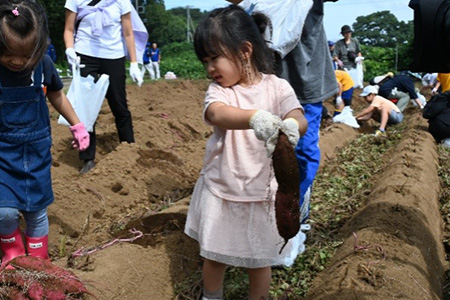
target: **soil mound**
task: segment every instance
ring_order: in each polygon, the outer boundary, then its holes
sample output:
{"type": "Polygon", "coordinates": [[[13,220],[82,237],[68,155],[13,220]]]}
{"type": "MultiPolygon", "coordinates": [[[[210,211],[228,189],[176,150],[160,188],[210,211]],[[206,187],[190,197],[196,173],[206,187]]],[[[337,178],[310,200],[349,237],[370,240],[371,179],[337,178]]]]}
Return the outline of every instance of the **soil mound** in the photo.
{"type": "Polygon", "coordinates": [[[439,196],[440,186],[436,167],[437,159],[436,145],[431,135],[423,131],[424,122],[417,113],[406,119],[408,128],[399,145],[389,153],[385,170],[376,180],[375,188],[371,191],[368,202],[352,218],[344,227],[340,234],[344,242],[335,255],[328,269],[317,277],[307,299],[434,299],[440,299],[442,295],[442,286],[446,269],[445,254],[442,242],[442,221],[439,210],[439,196]]]}
{"type": "MultiPolygon", "coordinates": [[[[71,135],[67,127],[56,124],[57,114],[52,110],[53,142],[53,162],[52,171],[55,201],[49,208],[50,228],[49,243],[52,260],[60,266],[68,267],[85,282],[98,299],[168,300],[174,298],[174,286],[181,281],[199,270],[200,262],[197,244],[183,233],[189,197],[201,169],[205,143],[212,129],[205,125],[201,117],[207,81],[172,80],[148,83],[139,88],[134,85],[128,86],[128,103],[133,116],[136,144],[119,144],[114,121],[106,102],[102,108],[96,129],[98,137],[96,167],[83,177],[78,174],[81,164],[76,151],[70,148],[71,135]]],[[[436,177],[436,152],[433,140],[423,129],[417,116],[407,121],[412,123],[404,140],[392,155],[392,160],[370,197],[370,202],[358,212],[341,233],[345,242],[326,273],[318,277],[311,299],[385,299],[395,297],[402,299],[429,299],[438,297],[445,263],[440,237],[440,219],[437,205],[438,181],[436,177]]],[[[356,136],[358,131],[345,125],[333,125],[322,131],[320,144],[324,159],[331,159],[336,151],[356,136]]]]}

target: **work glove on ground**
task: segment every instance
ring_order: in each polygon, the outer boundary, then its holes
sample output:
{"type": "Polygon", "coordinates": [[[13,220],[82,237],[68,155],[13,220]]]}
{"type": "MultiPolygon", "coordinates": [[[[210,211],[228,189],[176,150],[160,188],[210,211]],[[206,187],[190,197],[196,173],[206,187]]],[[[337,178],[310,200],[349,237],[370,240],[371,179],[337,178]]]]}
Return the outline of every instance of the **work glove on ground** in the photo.
{"type": "Polygon", "coordinates": [[[135,83],[136,81],[139,87],[142,85],[143,81],[142,73],[138,66],[138,63],[136,62],[131,62],[129,72],[130,76],[135,83]]]}
{"type": "Polygon", "coordinates": [[[81,122],[77,124],[69,127],[74,139],[72,143],[73,148],[80,150],[78,151],[83,151],[87,149],[89,145],[90,141],[89,133],[87,131],[83,123],[82,124],[81,122]]]}
{"type": "Polygon", "coordinates": [[[251,129],[253,129],[256,136],[258,140],[264,141],[268,156],[272,155],[276,145],[278,139],[279,131],[282,125],[282,120],[278,116],[274,115],[269,112],[262,110],[258,110],[250,119],[249,124],[251,129]]]}

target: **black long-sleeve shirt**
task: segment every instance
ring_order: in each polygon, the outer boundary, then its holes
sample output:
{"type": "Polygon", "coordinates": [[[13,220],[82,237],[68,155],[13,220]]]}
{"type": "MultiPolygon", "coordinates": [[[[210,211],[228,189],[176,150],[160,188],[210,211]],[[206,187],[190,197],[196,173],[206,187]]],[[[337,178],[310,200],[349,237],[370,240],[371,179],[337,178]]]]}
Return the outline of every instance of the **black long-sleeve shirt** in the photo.
{"type": "Polygon", "coordinates": [[[381,97],[388,98],[391,92],[396,87],[398,91],[404,92],[409,94],[412,99],[417,99],[418,97],[417,93],[415,91],[415,87],[413,82],[411,78],[405,75],[397,75],[392,78],[388,80],[380,86],[378,93],[381,97]]]}

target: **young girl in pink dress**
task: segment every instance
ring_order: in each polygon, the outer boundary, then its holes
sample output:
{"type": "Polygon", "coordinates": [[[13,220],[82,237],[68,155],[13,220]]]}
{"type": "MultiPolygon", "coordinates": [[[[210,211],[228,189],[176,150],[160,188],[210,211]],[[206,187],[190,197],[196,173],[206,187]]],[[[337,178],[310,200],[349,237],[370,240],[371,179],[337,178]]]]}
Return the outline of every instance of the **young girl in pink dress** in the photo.
{"type": "Polygon", "coordinates": [[[271,279],[271,265],[290,265],[303,247],[304,234],[300,231],[279,254],[283,239],[277,232],[274,205],[277,184],[271,164],[271,156],[280,130],[286,134],[294,148],[300,136],[307,130],[307,122],[303,115],[303,109],[288,82],[273,75],[272,63],[273,57],[264,40],[262,34],[268,24],[267,18],[259,14],[251,16],[238,6],[231,6],[214,10],[199,24],[194,37],[194,45],[197,56],[203,62],[208,74],[213,80],[206,93],[203,117],[206,123],[213,126],[214,132],[206,145],[204,165],[192,196],[185,229],[185,233],[199,242],[201,255],[204,259],[203,270],[203,299],[222,299],[224,274],[227,265],[247,268],[249,276],[249,299],[268,299],[271,279]]]}

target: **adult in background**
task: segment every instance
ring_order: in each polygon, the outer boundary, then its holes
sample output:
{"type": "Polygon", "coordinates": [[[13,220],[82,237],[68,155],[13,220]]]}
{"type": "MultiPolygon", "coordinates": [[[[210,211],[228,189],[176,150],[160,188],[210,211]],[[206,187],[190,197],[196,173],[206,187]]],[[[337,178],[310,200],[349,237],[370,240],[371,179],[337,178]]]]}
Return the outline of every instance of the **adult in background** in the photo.
{"type": "Polygon", "coordinates": [[[356,68],[356,58],[362,56],[359,41],[355,38],[352,37],[352,28],[348,25],[344,25],[341,29],[341,34],[343,35],[343,39],[339,40],[335,44],[333,55],[333,59],[338,65],[339,69],[343,70],[346,69],[348,70],[356,68]]]}
{"type": "Polygon", "coordinates": [[[152,80],[161,78],[160,77],[160,70],[159,63],[160,65],[161,56],[159,48],[157,48],[157,44],[155,43],[153,43],[150,52],[151,65],[149,70],[150,74],[152,80]]]}
{"type": "Polygon", "coordinates": [[[150,73],[148,74],[152,74],[152,69],[151,71],[152,66],[150,63],[150,55],[151,43],[147,42],[146,47],[143,54],[143,64],[141,68],[142,78],[144,78],[146,70],[150,73]]]}
{"type": "Polygon", "coordinates": [[[335,109],[334,116],[341,113],[345,106],[351,106],[353,93],[354,89],[354,83],[351,77],[348,72],[340,70],[335,70],[336,79],[339,89],[338,95],[336,96],[335,103],[335,109]]]}
{"type": "Polygon", "coordinates": [[[46,54],[51,58],[54,63],[56,62],[56,51],[54,45],[53,46],[52,42],[50,38],[48,40],[49,44],[48,45],[46,54]]]}
{"type": "Polygon", "coordinates": [[[446,92],[450,90],[450,73],[437,73],[436,79],[436,83],[433,89],[432,90],[432,94],[434,95],[438,93],[439,91],[442,92],[446,92]]]}
{"type": "MultiPolygon", "coordinates": [[[[335,43],[332,41],[328,41],[328,45],[330,52],[331,57],[333,57],[333,55],[335,47],[335,43]]],[[[332,60],[333,68],[335,70],[337,70],[338,69],[337,62],[334,60],[332,60]]]]}
{"type": "Polygon", "coordinates": [[[303,107],[305,112],[305,116],[308,122],[308,128],[305,134],[300,140],[295,150],[298,162],[303,171],[300,179],[301,183],[300,187],[303,223],[310,213],[303,210],[309,208],[310,189],[320,164],[319,133],[324,100],[334,95],[338,92],[338,88],[330,54],[327,39],[323,25],[324,5],[324,0],[314,0],[313,5],[308,14],[305,21],[300,41],[295,48],[283,58],[276,54],[277,75],[282,78],[286,79],[294,89],[297,98],[303,107]]]}
{"type": "Polygon", "coordinates": [[[348,71],[352,78],[355,83],[355,87],[363,87],[363,71],[362,62],[364,58],[362,57],[360,45],[359,41],[355,38],[352,37],[352,28],[348,25],[344,25],[341,29],[341,33],[344,38],[336,42],[333,54],[333,59],[336,63],[338,65],[338,69],[348,71]]]}
{"type": "Polygon", "coordinates": [[[438,73],[426,73],[422,78],[422,84],[423,88],[428,88],[433,89],[436,85],[437,81],[437,77],[438,73]]]}
{"type": "MultiPolygon", "coordinates": [[[[120,142],[134,143],[134,136],[131,113],[128,108],[126,94],[125,54],[125,45],[131,62],[129,72],[132,79],[138,82],[139,87],[142,82],[142,75],[137,63],[135,43],[131,19],[132,3],[127,0],[66,0],[65,6],[66,10],[64,37],[67,58],[70,64],[81,64],[86,66],[81,69],[81,76],[85,77],[91,75],[96,79],[102,74],[108,74],[110,82],[106,95],[109,105],[114,116],[120,142]],[[103,21],[99,25],[98,19],[103,21]]],[[[85,174],[95,166],[96,138],[94,129],[90,136],[91,142],[88,149],[80,154],[80,159],[84,162],[80,173],[85,174]]]]}
{"type": "Polygon", "coordinates": [[[390,100],[397,100],[396,104],[402,113],[403,112],[412,98],[422,110],[423,105],[419,98],[419,97],[415,90],[414,82],[409,76],[405,75],[394,75],[391,72],[386,75],[377,76],[370,80],[370,85],[379,85],[378,95],[390,100]]]}

